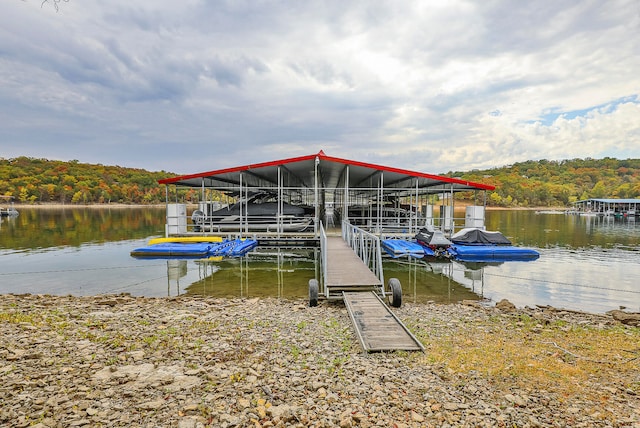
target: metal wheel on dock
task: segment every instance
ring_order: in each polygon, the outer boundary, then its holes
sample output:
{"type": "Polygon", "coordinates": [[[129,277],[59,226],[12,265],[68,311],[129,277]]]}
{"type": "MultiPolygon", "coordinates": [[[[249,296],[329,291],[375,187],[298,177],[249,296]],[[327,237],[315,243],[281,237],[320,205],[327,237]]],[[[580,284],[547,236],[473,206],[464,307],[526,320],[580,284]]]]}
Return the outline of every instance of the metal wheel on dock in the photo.
{"type": "Polygon", "coordinates": [[[402,290],[400,281],[396,278],[390,278],[387,284],[389,295],[389,304],[393,307],[397,308],[401,307],[402,303],[402,290]]]}
{"type": "Polygon", "coordinates": [[[309,306],[312,307],[316,307],[318,304],[318,295],[319,289],[318,282],[316,279],[313,279],[309,280],[309,306]]]}

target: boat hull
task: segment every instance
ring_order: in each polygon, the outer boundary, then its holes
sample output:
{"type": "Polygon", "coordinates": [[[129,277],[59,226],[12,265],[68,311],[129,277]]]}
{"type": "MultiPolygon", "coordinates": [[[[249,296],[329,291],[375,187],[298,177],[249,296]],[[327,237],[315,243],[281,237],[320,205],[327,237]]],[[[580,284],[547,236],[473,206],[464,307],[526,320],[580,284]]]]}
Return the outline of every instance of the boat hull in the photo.
{"type": "Polygon", "coordinates": [[[281,224],[274,221],[250,221],[246,222],[234,221],[213,221],[210,223],[206,222],[202,223],[197,226],[201,231],[208,232],[217,232],[246,231],[275,232],[302,232],[308,229],[313,225],[313,218],[306,218],[304,219],[285,220],[281,224]]]}

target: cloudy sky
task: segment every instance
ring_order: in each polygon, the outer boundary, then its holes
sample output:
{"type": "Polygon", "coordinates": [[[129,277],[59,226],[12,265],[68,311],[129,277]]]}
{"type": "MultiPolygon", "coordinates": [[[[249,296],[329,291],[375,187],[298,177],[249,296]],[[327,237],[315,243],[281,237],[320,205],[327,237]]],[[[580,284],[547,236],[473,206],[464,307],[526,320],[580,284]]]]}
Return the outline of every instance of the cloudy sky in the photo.
{"type": "Polygon", "coordinates": [[[640,1],[634,0],[445,1],[255,0],[217,1],[70,0],[40,4],[42,0],[4,0],[0,14],[0,158],[25,156],[161,170],[185,174],[316,153],[430,173],[495,167],[526,160],[617,157],[640,158],[640,1]]]}

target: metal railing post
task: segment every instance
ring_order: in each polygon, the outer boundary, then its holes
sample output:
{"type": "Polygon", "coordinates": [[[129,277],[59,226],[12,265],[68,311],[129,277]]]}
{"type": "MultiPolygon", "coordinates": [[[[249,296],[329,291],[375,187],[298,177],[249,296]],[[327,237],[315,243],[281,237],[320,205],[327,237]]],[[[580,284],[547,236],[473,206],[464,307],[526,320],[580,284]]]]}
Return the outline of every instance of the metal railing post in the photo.
{"type": "Polygon", "coordinates": [[[342,221],[342,236],[345,241],[352,248],[356,254],[376,276],[380,281],[382,285],[382,294],[384,298],[384,275],[382,265],[382,258],[380,237],[351,224],[347,221],[342,221]]]}
{"type": "Polygon", "coordinates": [[[330,298],[329,297],[329,292],[328,287],[325,286],[324,282],[327,277],[327,238],[325,230],[323,226],[322,222],[320,222],[320,254],[321,264],[322,270],[323,284],[326,299],[330,298]]]}

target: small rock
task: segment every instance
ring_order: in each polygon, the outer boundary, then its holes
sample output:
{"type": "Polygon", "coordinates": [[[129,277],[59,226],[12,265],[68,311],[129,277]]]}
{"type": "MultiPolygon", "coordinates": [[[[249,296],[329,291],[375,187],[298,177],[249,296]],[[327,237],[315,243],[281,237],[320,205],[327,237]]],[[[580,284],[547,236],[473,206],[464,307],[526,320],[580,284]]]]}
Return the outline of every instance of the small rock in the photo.
{"type": "Polygon", "coordinates": [[[185,417],[187,418],[183,418],[178,421],[178,428],[196,428],[197,424],[197,418],[193,417],[185,417]]]}
{"type": "Polygon", "coordinates": [[[458,410],[459,407],[457,403],[449,402],[445,403],[444,403],[443,407],[445,410],[452,411],[458,410]]]}
{"type": "Polygon", "coordinates": [[[609,314],[617,321],[623,324],[633,326],[640,326],[640,313],[632,313],[619,310],[614,310],[607,312],[609,314]]]}
{"type": "Polygon", "coordinates": [[[414,411],[411,411],[411,420],[415,422],[424,422],[425,418],[423,416],[418,413],[414,411]]]}
{"type": "Polygon", "coordinates": [[[156,410],[162,407],[165,403],[165,401],[160,399],[161,400],[157,400],[145,402],[138,404],[137,407],[138,408],[142,410],[156,410]]]}
{"type": "Polygon", "coordinates": [[[352,421],[350,417],[346,417],[346,418],[341,419],[339,424],[340,428],[349,428],[353,426],[352,423],[352,421]]]}
{"type": "Polygon", "coordinates": [[[503,299],[496,303],[495,307],[501,311],[504,312],[512,312],[516,311],[516,306],[508,300],[507,299],[503,299]]]}
{"type": "Polygon", "coordinates": [[[241,398],[237,400],[237,402],[238,408],[242,409],[246,409],[250,407],[251,405],[249,400],[244,398],[241,398]]]}
{"type": "Polygon", "coordinates": [[[519,407],[525,407],[526,405],[526,400],[522,397],[518,395],[511,394],[507,394],[503,397],[511,403],[519,407]]]}

